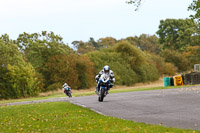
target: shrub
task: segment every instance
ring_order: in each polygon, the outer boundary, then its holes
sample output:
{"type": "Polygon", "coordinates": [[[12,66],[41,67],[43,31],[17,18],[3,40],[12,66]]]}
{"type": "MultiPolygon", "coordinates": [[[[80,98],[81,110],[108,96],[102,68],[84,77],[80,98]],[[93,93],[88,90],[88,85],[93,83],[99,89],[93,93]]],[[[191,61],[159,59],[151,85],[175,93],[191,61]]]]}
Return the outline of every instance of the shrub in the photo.
{"type": "Polygon", "coordinates": [[[165,65],[164,74],[169,75],[175,75],[177,71],[177,67],[176,67],[171,63],[165,63],[165,65]]]}
{"type": "Polygon", "coordinates": [[[188,49],[188,51],[184,53],[190,61],[191,65],[191,68],[193,68],[194,64],[200,64],[200,46],[191,46],[189,47],[188,47],[187,51],[188,49]]]}
{"type": "Polygon", "coordinates": [[[94,52],[88,53],[87,56],[92,60],[90,61],[94,62],[95,69],[95,73],[96,75],[98,74],[100,70],[102,70],[105,65],[109,65],[111,69],[112,70],[113,70],[116,80],[116,84],[125,85],[131,85],[137,82],[137,76],[135,72],[131,69],[130,64],[129,64],[122,58],[120,53],[112,52],[110,50],[106,49],[102,49],[102,50],[94,52]]]}
{"type": "Polygon", "coordinates": [[[157,69],[156,68],[153,64],[145,63],[143,64],[139,67],[135,67],[134,70],[138,76],[139,81],[137,82],[145,82],[154,81],[158,79],[159,78],[159,74],[157,69]]]}
{"type": "Polygon", "coordinates": [[[54,83],[48,86],[48,89],[47,87],[48,91],[50,91],[57,90],[62,88],[62,84],[58,82],[59,83],[54,83]]]}
{"type": "Polygon", "coordinates": [[[116,80],[116,84],[121,85],[131,85],[138,82],[142,82],[153,81],[159,78],[159,74],[158,71],[154,65],[147,62],[147,59],[145,59],[145,53],[140,50],[137,48],[131,45],[126,41],[122,41],[118,43],[113,47],[106,49],[102,49],[102,50],[89,53],[87,55],[91,60],[93,62],[96,69],[96,75],[105,65],[109,65],[114,72],[116,80]]]}
{"type": "Polygon", "coordinates": [[[165,61],[171,63],[172,63],[178,68],[178,72],[181,72],[186,71],[190,69],[190,63],[188,59],[187,59],[185,55],[182,54],[177,51],[171,50],[163,50],[161,54],[162,57],[165,58],[165,61]]]}
{"type": "Polygon", "coordinates": [[[38,95],[41,89],[41,84],[36,74],[35,70],[31,64],[26,62],[25,61],[22,55],[18,50],[17,46],[10,42],[6,44],[2,41],[0,39],[0,48],[1,46],[0,53],[0,82],[1,80],[0,87],[0,99],[16,98],[32,96],[38,95]]]}
{"type": "Polygon", "coordinates": [[[166,63],[164,58],[158,55],[153,54],[151,53],[152,54],[147,53],[150,58],[149,62],[155,65],[160,75],[165,75],[163,74],[168,75],[174,75],[176,73],[177,69],[177,67],[176,67],[171,63],[166,63]]]}
{"type": "Polygon", "coordinates": [[[128,62],[131,66],[131,68],[134,68],[135,66],[139,66],[145,62],[145,58],[144,54],[141,50],[136,47],[131,45],[129,42],[125,41],[120,41],[122,42],[117,43],[115,49],[114,49],[117,53],[121,53],[123,58],[124,59],[128,61],[128,62]]]}
{"type": "MultiPolygon", "coordinates": [[[[94,81],[93,69],[93,64],[87,57],[75,55],[76,54],[71,54],[65,55],[67,54],[61,54],[63,55],[58,55],[50,57],[48,63],[46,63],[46,73],[50,74],[49,75],[48,86],[57,83],[63,83],[67,82],[72,89],[81,89],[90,88],[92,85],[94,81]]],[[[48,91],[48,90],[49,89],[45,90],[48,91]]]]}

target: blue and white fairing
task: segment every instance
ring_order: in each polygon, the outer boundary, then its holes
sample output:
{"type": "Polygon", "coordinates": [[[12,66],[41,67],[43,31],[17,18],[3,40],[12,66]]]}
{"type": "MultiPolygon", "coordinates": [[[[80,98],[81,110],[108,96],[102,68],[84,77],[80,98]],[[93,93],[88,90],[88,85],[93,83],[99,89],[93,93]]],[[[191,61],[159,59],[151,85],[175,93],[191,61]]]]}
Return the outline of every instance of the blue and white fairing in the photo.
{"type": "Polygon", "coordinates": [[[107,87],[109,86],[110,82],[110,76],[107,74],[102,74],[99,80],[100,86],[100,88],[104,88],[109,89],[107,87]]]}
{"type": "Polygon", "coordinates": [[[63,88],[65,89],[64,90],[68,91],[69,90],[71,89],[67,86],[63,88]]]}

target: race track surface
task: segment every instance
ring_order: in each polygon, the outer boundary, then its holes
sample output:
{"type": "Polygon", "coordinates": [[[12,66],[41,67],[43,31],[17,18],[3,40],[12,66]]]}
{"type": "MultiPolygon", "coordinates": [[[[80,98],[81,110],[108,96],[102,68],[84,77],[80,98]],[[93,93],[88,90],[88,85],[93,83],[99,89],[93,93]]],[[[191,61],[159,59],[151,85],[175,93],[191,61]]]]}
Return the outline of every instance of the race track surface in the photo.
{"type": "Polygon", "coordinates": [[[142,122],[152,124],[163,125],[169,127],[174,127],[186,129],[195,129],[200,130],[200,86],[194,86],[196,87],[191,87],[175,89],[156,90],[131,92],[117,93],[110,94],[106,96],[103,102],[99,102],[97,95],[78,97],[74,97],[69,99],[70,102],[85,107],[87,107],[101,114],[120,118],[129,120],[133,120],[136,122],[142,122]]]}

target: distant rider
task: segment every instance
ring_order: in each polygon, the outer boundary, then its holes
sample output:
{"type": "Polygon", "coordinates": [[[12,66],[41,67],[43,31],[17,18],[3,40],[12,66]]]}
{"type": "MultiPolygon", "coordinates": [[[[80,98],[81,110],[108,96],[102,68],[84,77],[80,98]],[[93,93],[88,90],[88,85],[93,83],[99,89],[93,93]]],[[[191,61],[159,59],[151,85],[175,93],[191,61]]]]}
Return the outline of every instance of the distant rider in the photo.
{"type": "Polygon", "coordinates": [[[111,68],[107,65],[103,67],[105,68],[104,69],[100,71],[98,75],[96,75],[95,79],[98,84],[97,85],[95,93],[96,91],[96,93],[99,92],[100,86],[99,78],[100,78],[102,74],[106,74],[110,76],[110,83],[108,89],[108,90],[113,87],[114,84],[113,84],[115,81],[114,74],[112,70],[109,69],[111,68]]]}
{"type": "Polygon", "coordinates": [[[64,83],[63,86],[63,88],[62,88],[64,92],[64,94],[67,90],[68,88],[69,90],[72,94],[71,89],[71,87],[66,83],[64,83]]]}

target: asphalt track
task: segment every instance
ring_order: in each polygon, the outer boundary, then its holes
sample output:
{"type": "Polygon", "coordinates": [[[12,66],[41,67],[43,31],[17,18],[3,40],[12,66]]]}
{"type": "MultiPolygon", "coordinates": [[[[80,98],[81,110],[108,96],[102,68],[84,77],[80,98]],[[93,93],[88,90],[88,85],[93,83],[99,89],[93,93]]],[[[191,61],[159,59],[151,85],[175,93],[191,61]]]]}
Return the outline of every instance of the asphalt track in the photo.
{"type": "Polygon", "coordinates": [[[194,86],[196,87],[191,87],[175,89],[156,90],[146,91],[129,92],[117,93],[110,94],[106,96],[103,102],[99,102],[97,95],[78,97],[74,97],[69,99],[70,102],[81,106],[89,108],[99,113],[104,115],[116,117],[129,120],[132,120],[136,122],[142,122],[150,124],[163,125],[169,127],[175,127],[185,129],[195,129],[200,130],[200,86],[194,86]]]}

